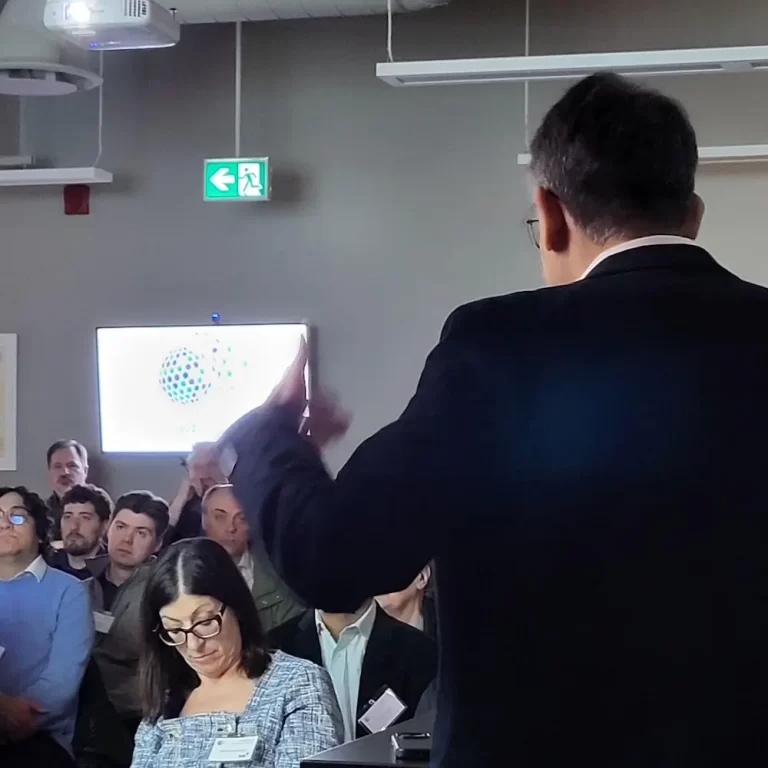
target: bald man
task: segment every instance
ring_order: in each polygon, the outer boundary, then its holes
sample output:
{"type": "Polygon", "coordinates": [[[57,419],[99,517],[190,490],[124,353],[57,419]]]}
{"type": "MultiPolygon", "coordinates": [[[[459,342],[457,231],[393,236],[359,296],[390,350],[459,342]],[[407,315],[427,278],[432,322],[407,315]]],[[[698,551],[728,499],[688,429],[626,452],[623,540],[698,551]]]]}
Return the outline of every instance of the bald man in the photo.
{"type": "Polygon", "coordinates": [[[202,528],[205,536],[219,543],[232,557],[252,592],[259,613],[262,629],[265,633],[304,612],[306,608],[288,589],[277,576],[268,560],[263,554],[259,555],[250,542],[248,525],[241,506],[233,494],[231,485],[219,484],[208,489],[203,498],[202,507],[202,528]]]}

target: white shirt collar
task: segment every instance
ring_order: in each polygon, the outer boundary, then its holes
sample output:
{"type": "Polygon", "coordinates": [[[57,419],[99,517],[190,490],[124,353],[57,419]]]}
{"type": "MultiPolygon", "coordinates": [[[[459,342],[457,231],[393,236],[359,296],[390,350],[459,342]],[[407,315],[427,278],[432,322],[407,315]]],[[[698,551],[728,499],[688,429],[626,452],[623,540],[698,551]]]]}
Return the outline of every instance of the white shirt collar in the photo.
{"type": "Polygon", "coordinates": [[[254,568],[253,559],[250,550],[246,549],[237,564],[241,574],[250,589],[252,590],[254,585],[254,568]]]}
{"type": "MultiPolygon", "coordinates": [[[[363,613],[351,624],[346,626],[340,634],[339,639],[346,634],[359,633],[366,641],[370,638],[375,620],[376,614],[376,601],[372,599],[371,603],[363,613]]],[[[322,612],[315,609],[315,621],[319,636],[329,631],[325,625],[322,612]]]]}
{"type": "Polygon", "coordinates": [[[251,553],[247,548],[242,555],[238,562],[238,567],[242,570],[253,570],[253,563],[251,553]]]}
{"type": "Polygon", "coordinates": [[[612,256],[632,249],[649,246],[666,245],[696,245],[695,241],[685,237],[672,235],[654,235],[633,239],[610,248],[604,251],[596,257],[588,267],[581,277],[582,280],[589,275],[597,266],[612,256]]]}
{"type": "Polygon", "coordinates": [[[37,581],[41,582],[45,574],[48,567],[42,555],[38,555],[25,569],[12,578],[16,579],[21,578],[24,574],[28,573],[34,576],[37,581]]]}

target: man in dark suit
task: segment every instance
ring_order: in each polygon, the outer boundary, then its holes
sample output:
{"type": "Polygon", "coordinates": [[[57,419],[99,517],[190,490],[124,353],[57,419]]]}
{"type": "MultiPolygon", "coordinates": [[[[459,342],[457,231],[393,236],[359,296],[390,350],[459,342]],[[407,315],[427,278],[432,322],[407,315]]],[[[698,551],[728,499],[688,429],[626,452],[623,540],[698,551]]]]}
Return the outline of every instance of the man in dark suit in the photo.
{"type": "MultiPolygon", "coordinates": [[[[698,154],[693,129],[678,103],[608,73],[578,82],[546,115],[531,145],[537,236],[548,289],[480,301],[455,311],[426,365],[417,392],[401,418],[361,446],[335,480],[328,476],[315,446],[298,434],[303,404],[303,359],[290,371],[267,406],[246,417],[226,435],[235,489],[285,582],[311,604],[333,611],[353,610],[367,595],[402,590],[431,557],[436,563],[441,658],[434,764],[443,768],[474,766],[560,766],[582,761],[599,768],[703,768],[767,764],[768,755],[768,487],[768,394],[768,291],[736,278],[693,242],[704,207],[693,191],[698,154]]],[[[314,421],[316,440],[334,435],[336,421],[314,421]]]]}
{"type": "Polygon", "coordinates": [[[358,722],[369,707],[389,688],[406,707],[395,720],[382,723],[383,727],[412,718],[423,694],[437,673],[437,645],[422,632],[391,617],[373,601],[368,600],[361,609],[351,614],[330,614],[319,611],[308,611],[273,630],[269,635],[270,646],[325,667],[331,676],[343,715],[346,741],[362,737],[370,733],[358,722]]]}

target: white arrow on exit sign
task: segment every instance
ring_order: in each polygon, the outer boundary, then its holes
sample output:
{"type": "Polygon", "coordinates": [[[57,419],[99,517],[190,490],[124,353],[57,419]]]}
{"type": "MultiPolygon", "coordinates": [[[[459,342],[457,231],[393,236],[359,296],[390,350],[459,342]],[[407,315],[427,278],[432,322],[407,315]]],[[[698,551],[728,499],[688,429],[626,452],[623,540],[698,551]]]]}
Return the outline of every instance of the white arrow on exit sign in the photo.
{"type": "Polygon", "coordinates": [[[235,176],[226,168],[220,168],[210,177],[210,181],[219,191],[224,192],[229,191],[229,187],[236,182],[235,176]]]}

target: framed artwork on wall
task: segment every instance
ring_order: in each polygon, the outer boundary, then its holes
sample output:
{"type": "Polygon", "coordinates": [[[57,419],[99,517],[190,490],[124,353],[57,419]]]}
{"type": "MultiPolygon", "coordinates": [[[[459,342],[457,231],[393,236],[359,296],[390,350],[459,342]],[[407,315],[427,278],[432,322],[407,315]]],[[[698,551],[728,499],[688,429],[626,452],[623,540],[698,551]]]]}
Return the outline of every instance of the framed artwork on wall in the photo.
{"type": "Polygon", "coordinates": [[[17,418],[17,334],[0,334],[0,470],[17,470],[17,448],[16,444],[17,418]]]}

